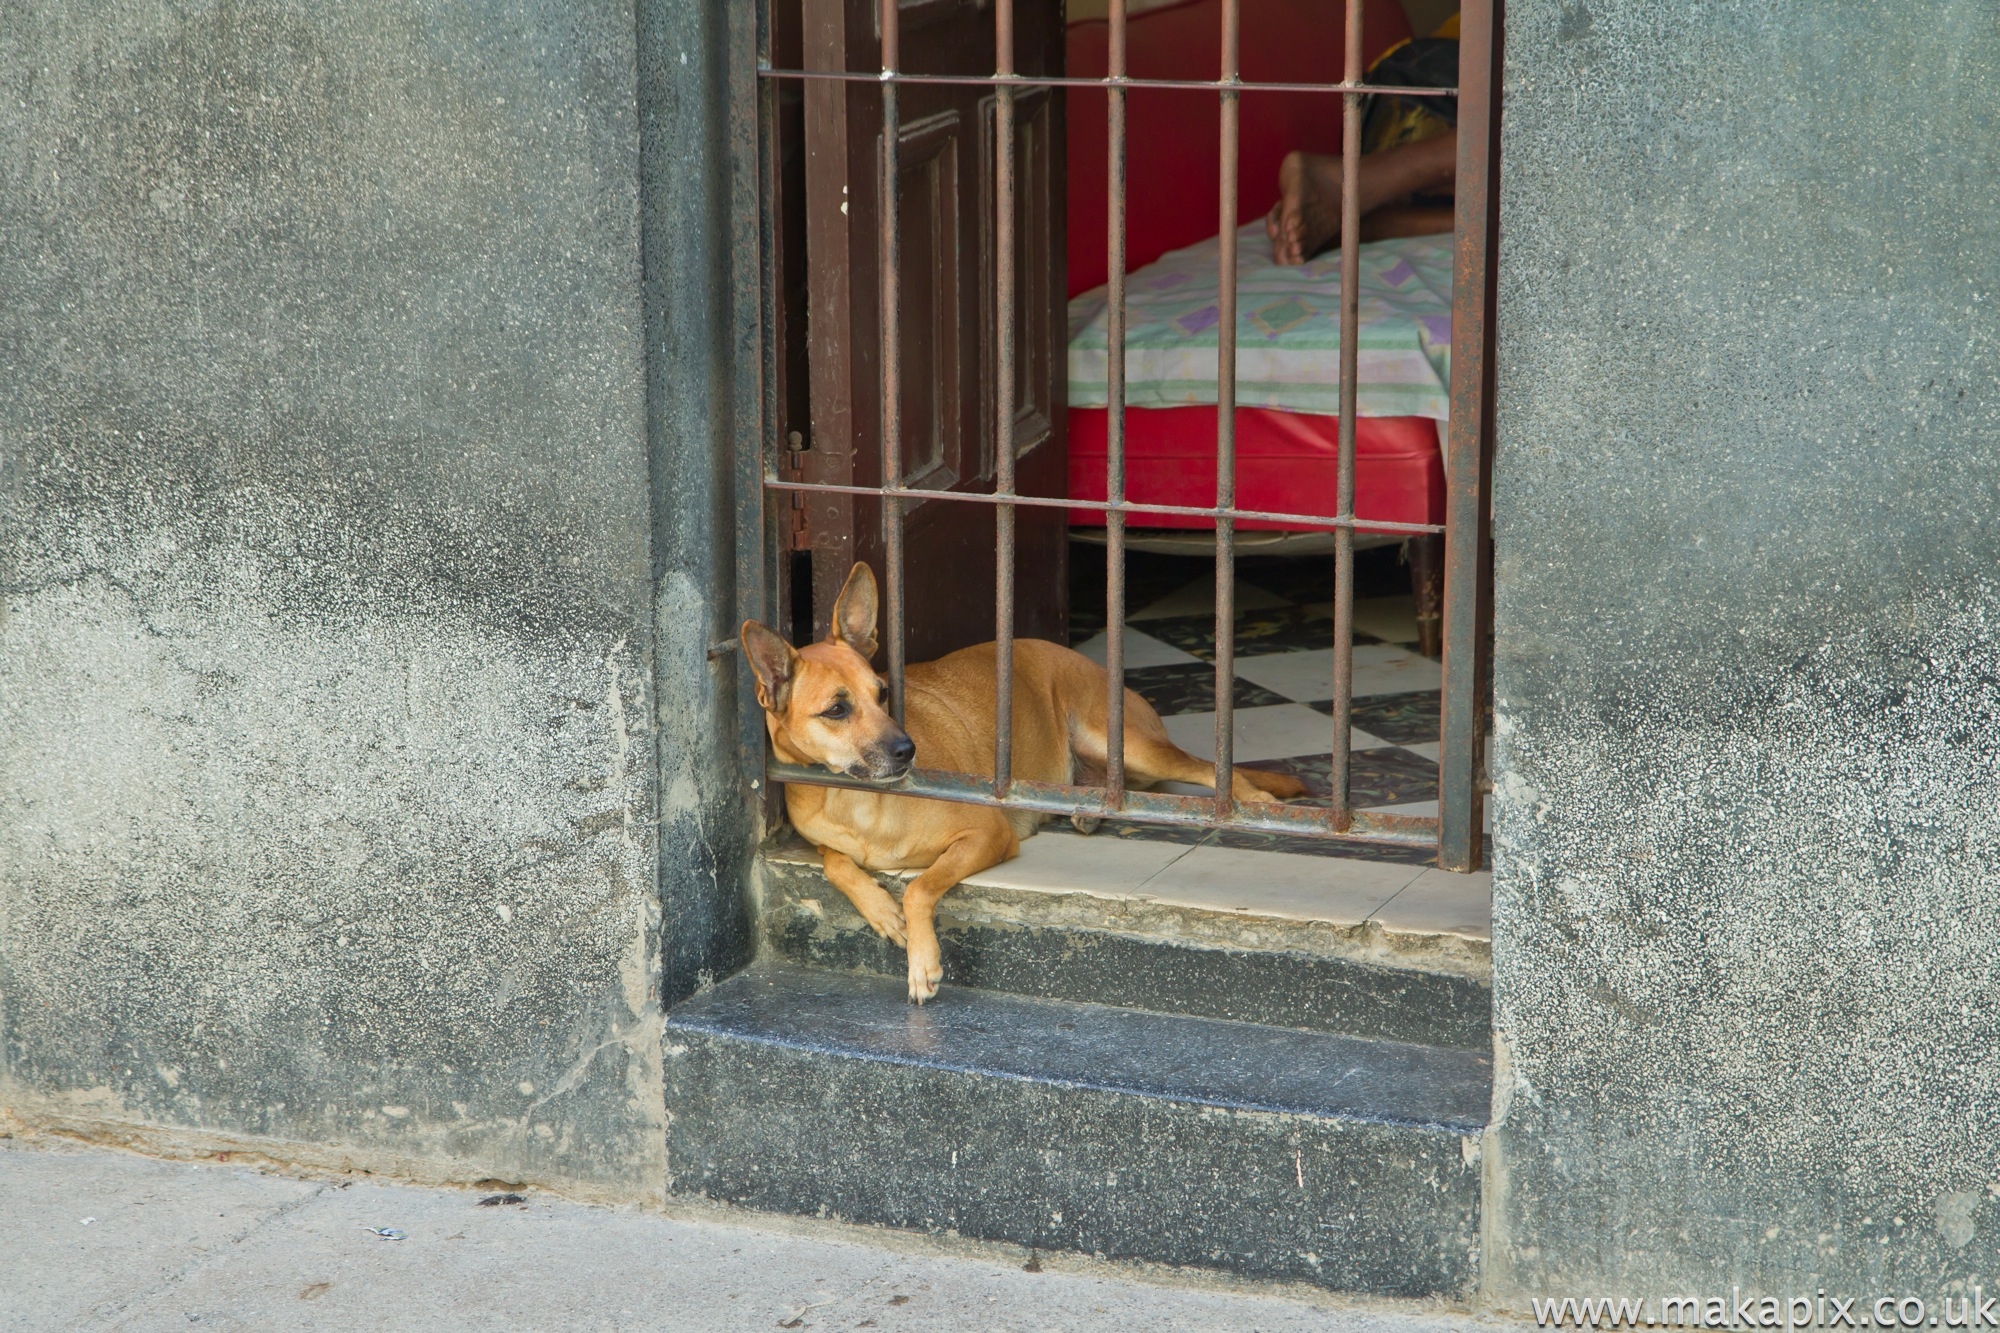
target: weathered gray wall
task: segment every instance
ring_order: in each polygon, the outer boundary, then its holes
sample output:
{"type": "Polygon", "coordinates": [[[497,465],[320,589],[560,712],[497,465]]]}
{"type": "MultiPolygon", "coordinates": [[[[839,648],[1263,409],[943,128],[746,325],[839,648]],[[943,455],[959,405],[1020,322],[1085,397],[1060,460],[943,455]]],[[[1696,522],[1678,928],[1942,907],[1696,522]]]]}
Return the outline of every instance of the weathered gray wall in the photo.
{"type": "Polygon", "coordinates": [[[537,0],[490,6],[403,0],[265,4],[53,2],[9,7],[0,46],[0,582],[0,1102],[20,1114],[311,1142],[424,1172],[558,1182],[613,1194],[658,1193],[662,1179],[653,694],[651,476],[641,257],[637,25],[631,4],[537,0]]]}
{"type": "Polygon", "coordinates": [[[1509,1305],[1525,1294],[1800,1292],[1927,1295],[2000,1272],[2000,654],[2000,20],[1985,0],[1890,6],[1867,0],[1512,0],[1508,13],[1496,508],[1498,600],[1495,972],[1503,1119],[1490,1157],[1488,1290],[1509,1305]]]}

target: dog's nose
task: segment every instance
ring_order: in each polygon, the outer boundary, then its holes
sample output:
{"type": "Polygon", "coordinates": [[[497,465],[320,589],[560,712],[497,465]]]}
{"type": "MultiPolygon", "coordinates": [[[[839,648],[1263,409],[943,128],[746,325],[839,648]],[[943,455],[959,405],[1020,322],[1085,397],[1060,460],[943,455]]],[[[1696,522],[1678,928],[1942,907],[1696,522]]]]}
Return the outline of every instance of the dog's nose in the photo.
{"type": "Polygon", "coordinates": [[[916,749],[914,742],[907,736],[902,736],[891,742],[888,747],[888,751],[893,760],[900,763],[908,763],[913,759],[916,749]]]}

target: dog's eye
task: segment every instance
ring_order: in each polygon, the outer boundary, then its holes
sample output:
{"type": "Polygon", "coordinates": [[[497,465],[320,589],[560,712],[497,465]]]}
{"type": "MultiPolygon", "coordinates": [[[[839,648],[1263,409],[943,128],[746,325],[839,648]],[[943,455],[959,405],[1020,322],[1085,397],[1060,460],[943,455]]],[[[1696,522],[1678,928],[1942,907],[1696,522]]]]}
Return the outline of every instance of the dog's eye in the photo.
{"type": "Polygon", "coordinates": [[[845,718],[851,713],[851,705],[845,700],[838,700],[821,712],[820,717],[830,720],[840,720],[845,718]]]}
{"type": "Polygon", "coordinates": [[[878,706],[882,706],[886,707],[889,697],[889,689],[886,683],[883,683],[878,686],[878,694],[877,698],[878,706]]]}

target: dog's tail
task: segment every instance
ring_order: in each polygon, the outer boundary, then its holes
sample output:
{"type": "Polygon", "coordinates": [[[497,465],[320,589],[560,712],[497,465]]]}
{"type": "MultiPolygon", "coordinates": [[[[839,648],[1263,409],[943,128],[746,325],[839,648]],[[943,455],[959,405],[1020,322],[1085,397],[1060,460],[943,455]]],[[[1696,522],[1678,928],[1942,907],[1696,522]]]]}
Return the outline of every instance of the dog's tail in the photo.
{"type": "Polygon", "coordinates": [[[1236,767],[1233,771],[1262,791],[1282,800],[1288,800],[1308,794],[1305,785],[1296,777],[1268,772],[1252,768],[1236,767]]]}

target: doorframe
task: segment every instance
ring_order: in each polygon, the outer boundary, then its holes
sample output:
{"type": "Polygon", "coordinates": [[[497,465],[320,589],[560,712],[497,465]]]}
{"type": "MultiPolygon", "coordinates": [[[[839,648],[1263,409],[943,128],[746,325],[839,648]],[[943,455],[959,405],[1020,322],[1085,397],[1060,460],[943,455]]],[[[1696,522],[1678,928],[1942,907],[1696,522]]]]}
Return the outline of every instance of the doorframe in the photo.
{"type": "MultiPolygon", "coordinates": [[[[1437,847],[1442,868],[1469,872],[1484,865],[1485,747],[1491,711],[1493,367],[1495,353],[1504,0],[1462,0],[1459,164],[1456,195],[1454,317],[1447,497],[1444,628],[1446,674],[1442,693],[1437,847]]],[[[774,184],[777,82],[757,76],[772,58],[769,0],[731,0],[729,18],[737,49],[749,53],[731,124],[731,143],[749,150],[749,171],[738,169],[736,200],[735,272],[753,275],[757,319],[747,331],[759,367],[756,422],[736,432],[738,610],[770,622],[789,623],[784,580],[776,565],[781,542],[763,484],[767,468],[775,474],[781,450],[776,391],[780,347],[772,335],[779,301],[778,242],[768,188],[774,184]]],[[[764,773],[763,717],[746,678],[739,680],[743,772],[764,773]]],[[[767,783],[751,778],[767,824],[783,817],[767,783]]]]}
{"type": "Polygon", "coordinates": [[[662,1009],[749,963],[757,947],[751,894],[757,848],[769,824],[745,791],[761,788],[766,740],[761,716],[744,684],[733,642],[740,609],[766,606],[770,586],[760,436],[775,419],[762,398],[769,381],[759,355],[769,313],[760,308],[761,225],[756,62],[759,16],[756,0],[636,0],[635,177],[650,509],[649,700],[634,729],[651,733],[657,771],[653,809],[633,814],[656,822],[658,837],[655,979],[662,1009]]]}

